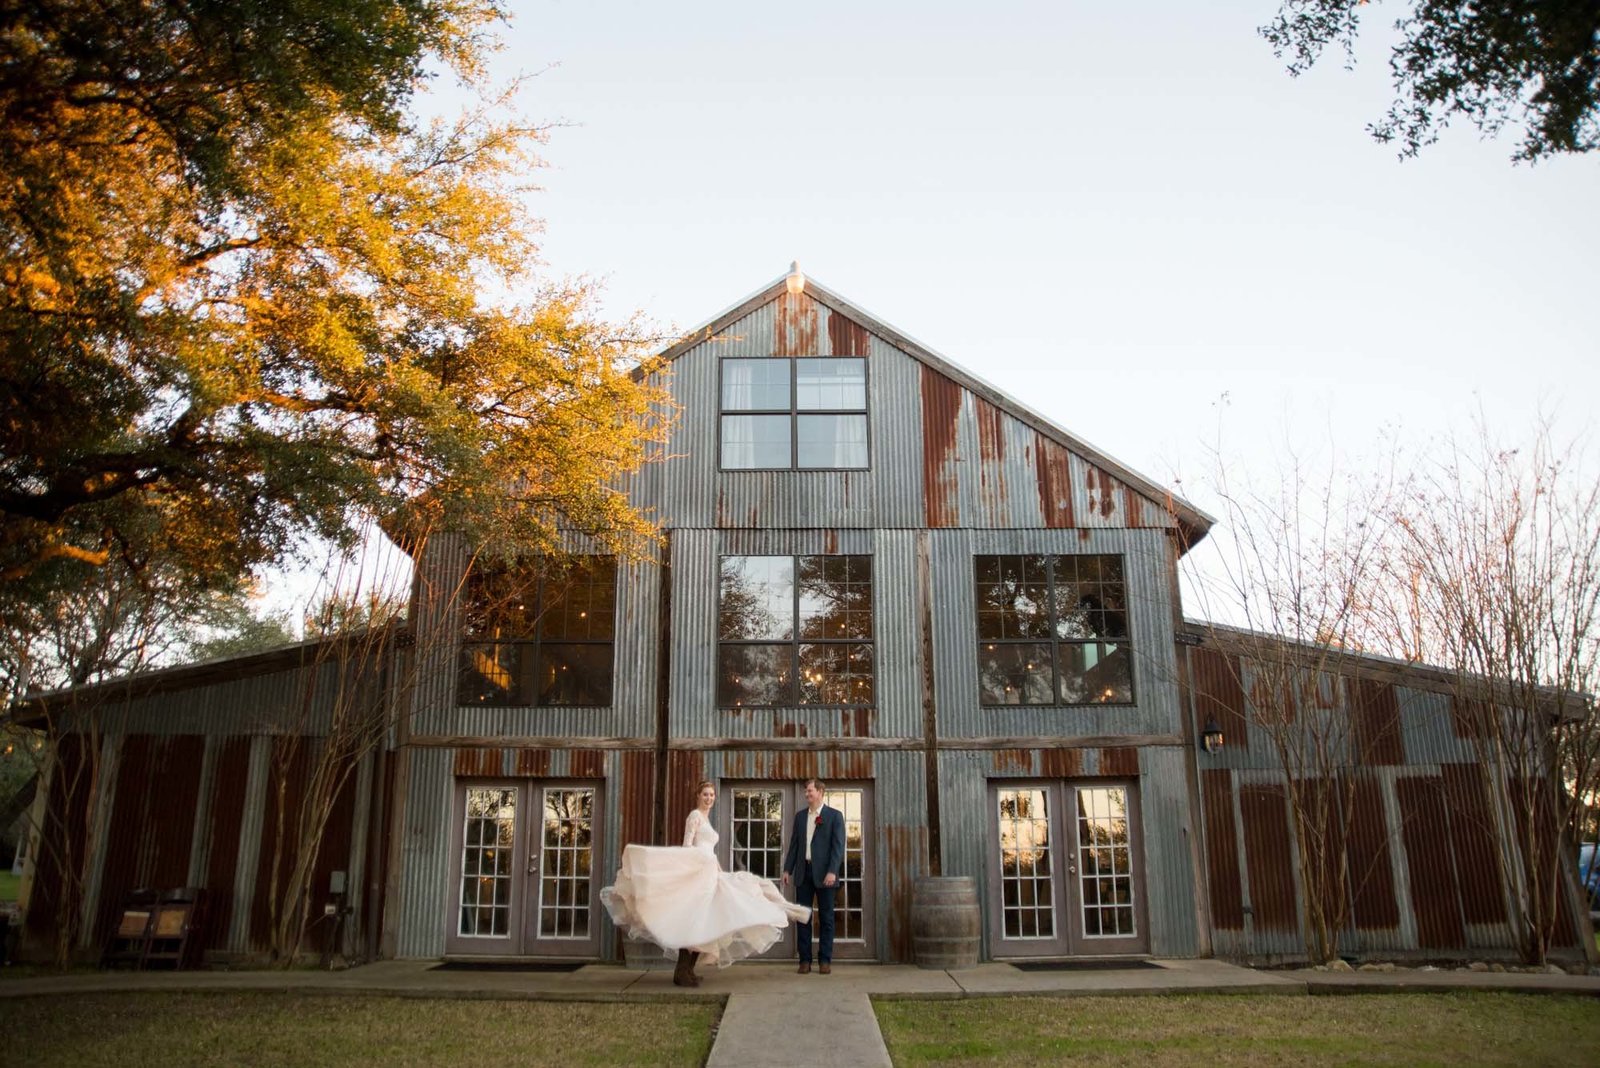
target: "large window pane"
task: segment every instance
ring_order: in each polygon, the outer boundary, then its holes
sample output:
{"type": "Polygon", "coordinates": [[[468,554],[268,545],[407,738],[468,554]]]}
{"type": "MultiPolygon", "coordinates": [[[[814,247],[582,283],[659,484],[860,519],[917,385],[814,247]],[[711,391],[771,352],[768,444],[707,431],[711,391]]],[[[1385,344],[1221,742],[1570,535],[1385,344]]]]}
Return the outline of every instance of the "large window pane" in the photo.
{"type": "Polygon", "coordinates": [[[866,375],[865,360],[857,358],[839,358],[811,359],[796,359],[796,408],[801,411],[834,410],[866,410],[866,375]]]}
{"type": "Polygon", "coordinates": [[[867,556],[812,556],[799,558],[799,634],[801,638],[839,640],[853,638],[868,639],[872,638],[872,579],[871,558],[867,556]]]}
{"type": "Polygon", "coordinates": [[[724,411],[790,411],[790,361],[786,359],[724,359],[722,363],[722,407],[724,411]]]}
{"type": "Polygon", "coordinates": [[[581,640],[610,640],[613,636],[615,609],[615,559],[608,557],[591,557],[546,579],[540,623],[541,637],[581,640]]]}
{"type": "Polygon", "coordinates": [[[500,706],[530,704],[526,682],[526,665],[532,646],[514,642],[500,643],[466,643],[462,645],[458,679],[457,700],[459,704],[480,704],[500,706]]]}
{"type": "Polygon", "coordinates": [[[1061,645],[1060,700],[1065,704],[1108,703],[1132,703],[1132,677],[1128,646],[1102,642],[1086,642],[1061,645]]]}
{"type": "Polygon", "coordinates": [[[981,703],[987,705],[1056,704],[1053,688],[1049,645],[1030,643],[980,643],[978,656],[980,695],[981,703]]]}
{"type": "Polygon", "coordinates": [[[790,468],[792,462],[790,437],[791,417],[784,415],[741,416],[725,415],[722,419],[722,443],[721,466],[726,469],[790,468]]]}
{"type": "Polygon", "coordinates": [[[793,637],[794,610],[794,583],[793,558],[786,556],[731,556],[722,558],[720,565],[719,618],[719,637],[726,640],[789,639],[793,637]]]}
{"type": "Polygon", "coordinates": [[[718,664],[718,704],[725,707],[786,705],[794,703],[793,668],[794,645],[733,645],[725,644],[719,647],[718,664]]]}
{"type": "Polygon", "coordinates": [[[1011,555],[977,558],[978,633],[980,638],[1010,639],[1047,637],[1050,628],[1048,558],[1041,556],[1011,555]]]}
{"type": "Polygon", "coordinates": [[[612,647],[611,643],[581,644],[545,643],[540,647],[537,704],[547,706],[605,706],[611,703],[612,647]]]}
{"type": "Polygon", "coordinates": [[[796,418],[797,432],[796,464],[801,468],[864,468],[868,466],[867,417],[862,415],[801,415],[796,418]]]}
{"type": "Polygon", "coordinates": [[[869,705],[874,702],[872,645],[829,643],[825,644],[800,644],[799,649],[800,671],[799,704],[847,705],[852,706],[869,705]]]}

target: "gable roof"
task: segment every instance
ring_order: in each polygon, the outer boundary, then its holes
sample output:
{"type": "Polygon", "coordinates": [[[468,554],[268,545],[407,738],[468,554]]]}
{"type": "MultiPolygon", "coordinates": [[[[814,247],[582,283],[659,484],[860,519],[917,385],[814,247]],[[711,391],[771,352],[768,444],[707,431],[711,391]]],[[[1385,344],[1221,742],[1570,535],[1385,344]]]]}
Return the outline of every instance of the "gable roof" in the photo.
{"type": "MultiPolygon", "coordinates": [[[[1152,501],[1162,504],[1174,516],[1181,534],[1180,555],[1204,538],[1215,519],[1177,494],[1150,479],[932,349],[807,276],[803,276],[805,294],[966,389],[1047,438],[1079,456],[1152,501]]],[[[798,271],[798,266],[696,327],[659,355],[669,363],[785,293],[789,277],[798,271]]]]}

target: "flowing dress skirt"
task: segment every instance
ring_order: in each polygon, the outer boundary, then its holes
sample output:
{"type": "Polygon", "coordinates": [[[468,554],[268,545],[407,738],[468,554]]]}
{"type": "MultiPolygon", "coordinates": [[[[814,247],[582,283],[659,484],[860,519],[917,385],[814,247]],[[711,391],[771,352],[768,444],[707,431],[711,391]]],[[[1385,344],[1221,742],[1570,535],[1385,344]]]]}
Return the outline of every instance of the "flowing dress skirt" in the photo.
{"type": "Polygon", "coordinates": [[[712,851],[696,847],[656,847],[627,844],[615,884],[602,889],[600,898],[615,922],[631,938],[651,941],[670,951],[689,949],[703,954],[706,962],[723,966],[762,953],[778,941],[790,920],[809,920],[810,909],[787,900],[771,882],[747,872],[722,872],[712,851]]]}

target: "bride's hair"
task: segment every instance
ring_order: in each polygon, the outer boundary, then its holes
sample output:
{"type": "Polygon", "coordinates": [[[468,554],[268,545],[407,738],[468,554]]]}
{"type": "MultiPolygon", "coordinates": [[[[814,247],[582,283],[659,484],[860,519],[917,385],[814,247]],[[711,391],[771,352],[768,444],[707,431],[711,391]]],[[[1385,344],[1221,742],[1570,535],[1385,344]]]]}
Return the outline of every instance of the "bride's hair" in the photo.
{"type": "Polygon", "coordinates": [[[694,792],[696,798],[698,799],[699,795],[705,788],[710,787],[715,790],[715,783],[709,780],[701,780],[697,785],[694,792]]]}

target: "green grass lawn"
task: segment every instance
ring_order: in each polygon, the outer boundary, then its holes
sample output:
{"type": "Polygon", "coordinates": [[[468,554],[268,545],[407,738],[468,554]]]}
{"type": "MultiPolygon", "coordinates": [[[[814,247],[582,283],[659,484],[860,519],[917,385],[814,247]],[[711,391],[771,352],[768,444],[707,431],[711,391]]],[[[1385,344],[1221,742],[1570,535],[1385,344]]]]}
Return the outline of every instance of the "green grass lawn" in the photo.
{"type": "Polygon", "coordinates": [[[1048,1065],[1141,1066],[1423,1065],[1594,1065],[1600,1060],[1600,999],[1487,993],[1450,995],[1395,994],[1346,996],[1180,996],[1101,998],[992,998],[955,1001],[877,1001],[874,1006],[894,1065],[1048,1065]]]}
{"type": "Polygon", "coordinates": [[[312,1066],[513,1065],[517,1067],[605,1065],[702,1065],[709,1053],[718,1007],[705,1003],[634,1004],[310,996],[261,992],[198,994],[135,993],[0,1000],[6,1040],[0,1046],[0,1065],[55,1066],[183,1066],[187,1065],[312,1066]]]}

